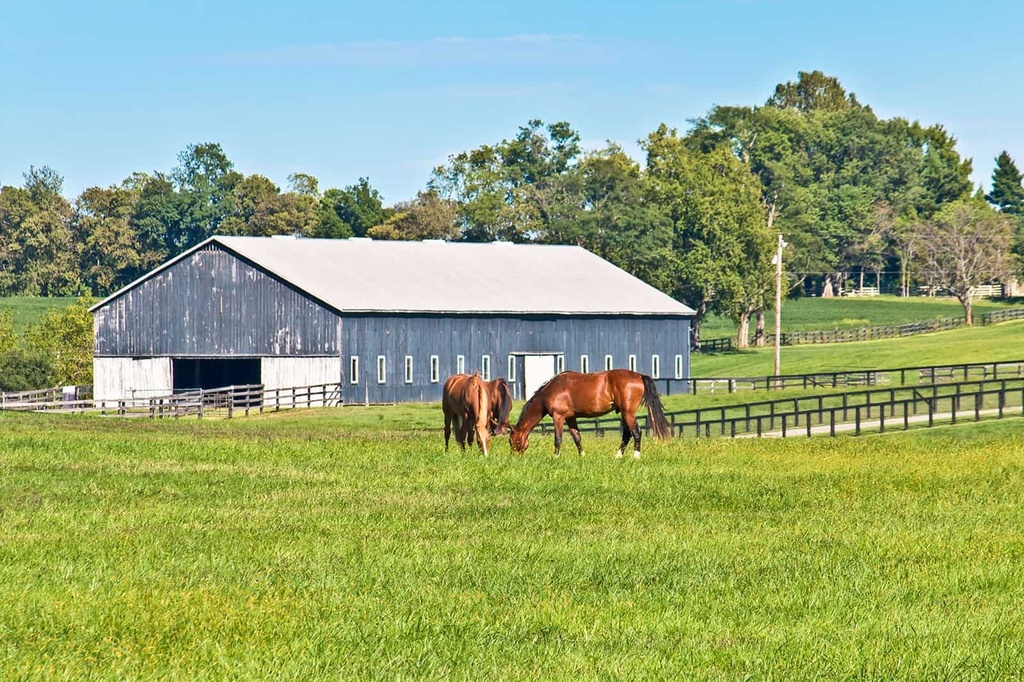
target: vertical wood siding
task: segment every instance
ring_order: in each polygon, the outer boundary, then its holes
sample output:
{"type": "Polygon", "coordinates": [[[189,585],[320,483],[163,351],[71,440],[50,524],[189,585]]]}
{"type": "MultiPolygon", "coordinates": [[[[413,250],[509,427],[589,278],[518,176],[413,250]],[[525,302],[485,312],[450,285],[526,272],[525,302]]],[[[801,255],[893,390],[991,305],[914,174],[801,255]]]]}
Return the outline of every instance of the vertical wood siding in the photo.
{"type": "Polygon", "coordinates": [[[339,356],[338,318],[335,313],[256,268],[212,245],[194,254],[124,293],[95,312],[95,356],[156,356],[201,357],[310,356],[339,356]]]}
{"type": "MultiPolygon", "coordinates": [[[[629,355],[637,355],[637,371],[650,375],[652,355],[659,354],[661,379],[674,378],[675,354],[683,355],[683,377],[689,377],[689,319],[677,317],[605,316],[599,317],[526,317],[439,315],[435,316],[345,316],[343,325],[344,402],[399,402],[440,400],[443,381],[456,371],[456,356],[465,355],[465,371],[471,373],[481,371],[482,356],[491,356],[491,378],[506,377],[508,355],[514,352],[549,351],[564,353],[566,370],[580,371],[580,355],[588,354],[590,371],[604,370],[604,355],[613,355],[614,368],[626,368],[629,355]],[[440,374],[438,383],[430,382],[430,355],[438,355],[440,374]],[[377,381],[377,358],[380,354],[386,358],[386,381],[382,384],[377,381]],[[360,375],[355,385],[349,373],[351,355],[358,355],[360,375]],[[413,382],[405,382],[405,358],[409,354],[413,359],[413,382]]],[[[682,392],[683,382],[660,381],[659,389],[668,392],[682,392]]]]}

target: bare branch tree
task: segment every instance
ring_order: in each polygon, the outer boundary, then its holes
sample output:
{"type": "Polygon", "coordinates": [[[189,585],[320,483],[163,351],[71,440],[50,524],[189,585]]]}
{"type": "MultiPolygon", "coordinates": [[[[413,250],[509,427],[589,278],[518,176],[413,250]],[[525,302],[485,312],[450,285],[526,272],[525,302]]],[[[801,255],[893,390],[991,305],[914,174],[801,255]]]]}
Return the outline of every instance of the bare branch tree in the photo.
{"type": "Polygon", "coordinates": [[[938,285],[949,290],[965,308],[966,324],[972,325],[972,293],[978,285],[1007,278],[1014,269],[1015,262],[1010,250],[1013,233],[1012,222],[988,206],[975,201],[968,200],[952,203],[938,213],[933,220],[923,225],[921,233],[922,248],[921,257],[933,281],[938,285]]]}

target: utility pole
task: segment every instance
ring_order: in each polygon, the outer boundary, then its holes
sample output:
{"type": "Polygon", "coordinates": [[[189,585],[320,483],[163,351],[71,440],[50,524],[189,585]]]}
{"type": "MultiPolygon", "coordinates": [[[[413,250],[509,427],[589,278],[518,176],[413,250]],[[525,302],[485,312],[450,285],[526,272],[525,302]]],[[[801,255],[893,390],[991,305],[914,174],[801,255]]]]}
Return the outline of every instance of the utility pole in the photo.
{"type": "Polygon", "coordinates": [[[786,243],[783,238],[779,232],[777,250],[773,260],[776,267],[775,282],[776,286],[775,295],[775,330],[774,353],[774,374],[776,377],[780,376],[781,321],[782,281],[782,252],[786,243]]]}

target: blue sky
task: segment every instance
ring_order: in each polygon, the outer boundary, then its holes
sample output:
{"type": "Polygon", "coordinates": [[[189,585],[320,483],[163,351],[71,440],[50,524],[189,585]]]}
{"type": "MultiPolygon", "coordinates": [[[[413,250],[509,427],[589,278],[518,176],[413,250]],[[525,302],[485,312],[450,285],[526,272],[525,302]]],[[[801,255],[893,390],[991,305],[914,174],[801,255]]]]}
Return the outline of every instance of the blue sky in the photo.
{"type": "Polygon", "coordinates": [[[19,184],[30,165],[49,165],[65,176],[65,194],[72,198],[87,186],[116,184],[135,171],[169,171],[189,143],[219,142],[240,172],[264,174],[284,188],[291,172],[317,175],[321,188],[348,186],[366,175],[389,203],[410,199],[448,155],[510,137],[530,118],[570,121],[590,148],[612,139],[635,153],[637,141],[663,122],[682,130],[715,104],[762,104],[777,83],[795,79],[798,71],[821,70],[836,77],[882,117],[898,116],[946,126],[958,140],[961,153],[974,159],[974,181],[987,186],[997,154],[1005,148],[1024,168],[1023,3],[1000,0],[982,2],[821,2],[754,0],[661,3],[539,2],[269,2],[265,1],[89,2],[6,2],[0,32],[0,184],[19,184]]]}

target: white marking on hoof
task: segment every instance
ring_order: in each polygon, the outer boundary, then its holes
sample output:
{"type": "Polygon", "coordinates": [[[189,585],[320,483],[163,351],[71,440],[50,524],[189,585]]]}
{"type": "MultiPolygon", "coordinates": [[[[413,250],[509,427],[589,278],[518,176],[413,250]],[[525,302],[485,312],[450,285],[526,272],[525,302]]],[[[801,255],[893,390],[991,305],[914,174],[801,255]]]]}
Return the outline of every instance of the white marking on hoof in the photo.
{"type": "Polygon", "coordinates": [[[621,449],[619,449],[616,454],[615,457],[618,458],[622,458],[623,456],[623,450],[621,449]]]}
{"type": "Polygon", "coordinates": [[[640,459],[641,454],[639,450],[635,450],[633,454],[634,458],[636,459],[640,459]]]}

